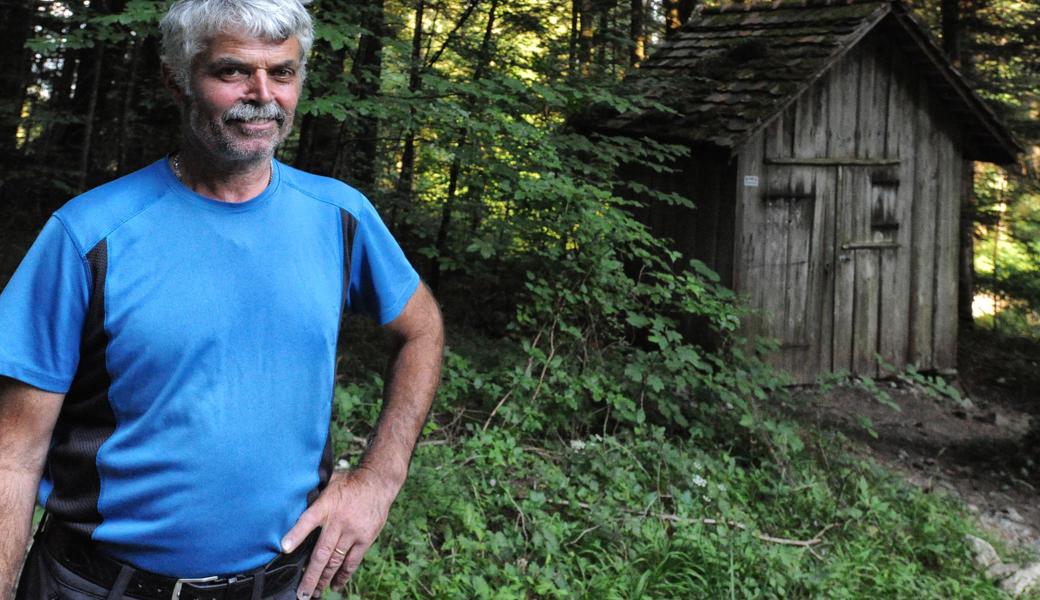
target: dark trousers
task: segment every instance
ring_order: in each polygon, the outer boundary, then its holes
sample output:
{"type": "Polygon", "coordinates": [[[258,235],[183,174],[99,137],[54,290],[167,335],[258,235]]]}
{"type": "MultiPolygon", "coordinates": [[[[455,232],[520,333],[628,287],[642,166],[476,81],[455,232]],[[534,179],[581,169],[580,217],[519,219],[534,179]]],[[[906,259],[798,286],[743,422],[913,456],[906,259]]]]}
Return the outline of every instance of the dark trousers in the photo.
{"type": "MultiPolygon", "coordinates": [[[[111,589],[102,588],[70,571],[51,557],[42,543],[34,543],[24,566],[16,595],[16,600],[117,600],[121,599],[134,600],[133,596],[124,595],[118,584],[111,589]]],[[[274,594],[267,596],[257,595],[253,600],[295,600],[297,587],[302,574],[302,570],[292,583],[274,594]]]]}

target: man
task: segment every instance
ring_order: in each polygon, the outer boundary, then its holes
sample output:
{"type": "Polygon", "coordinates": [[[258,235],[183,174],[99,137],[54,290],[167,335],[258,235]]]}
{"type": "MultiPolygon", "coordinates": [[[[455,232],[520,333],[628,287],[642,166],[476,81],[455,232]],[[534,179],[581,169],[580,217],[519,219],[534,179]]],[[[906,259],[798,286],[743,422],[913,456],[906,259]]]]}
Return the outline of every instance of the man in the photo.
{"type": "Polygon", "coordinates": [[[311,20],[299,0],[179,0],[162,20],[164,77],[181,108],[183,143],[178,153],[74,199],[52,216],[0,298],[0,532],[0,598],[8,598],[25,550],[35,495],[48,512],[22,572],[16,598],[302,598],[319,595],[328,584],[344,585],[381,529],[400,487],[438,382],[443,339],[438,307],[366,199],[340,182],[297,171],[272,159],[275,148],[289,134],[312,38],[311,20]],[[379,421],[360,464],[349,472],[332,474],[329,430],[338,327],[345,310],[364,313],[383,323],[397,340],[379,421]]]}

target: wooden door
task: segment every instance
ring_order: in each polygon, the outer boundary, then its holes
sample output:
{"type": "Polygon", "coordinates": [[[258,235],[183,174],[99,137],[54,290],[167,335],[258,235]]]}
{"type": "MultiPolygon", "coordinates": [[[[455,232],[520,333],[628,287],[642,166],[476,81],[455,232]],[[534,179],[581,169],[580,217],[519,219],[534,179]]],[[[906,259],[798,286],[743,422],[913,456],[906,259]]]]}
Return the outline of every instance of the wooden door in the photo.
{"type": "Polygon", "coordinates": [[[757,293],[753,301],[764,317],[759,332],[780,342],[780,350],[773,363],[791,374],[797,382],[813,382],[821,368],[830,369],[830,322],[824,315],[829,309],[831,299],[830,270],[828,265],[833,259],[833,248],[836,171],[833,167],[769,165],[762,197],[762,221],[758,238],[764,247],[759,250],[753,285],[757,293]],[[821,346],[826,347],[826,353],[821,353],[821,346]]]}
{"type": "Polygon", "coordinates": [[[897,162],[887,160],[875,165],[845,164],[835,160],[814,164],[793,159],[785,164],[775,160],[768,164],[757,233],[748,240],[756,241],[748,284],[761,317],[756,333],[778,340],[780,348],[772,364],[787,371],[800,383],[812,382],[822,372],[842,372],[877,377],[883,364],[902,365],[905,360],[909,274],[905,268],[906,236],[909,232],[902,222],[909,217],[905,206],[900,206],[897,162]]]}
{"type": "Polygon", "coordinates": [[[898,204],[898,172],[896,166],[859,166],[837,165],[837,185],[835,234],[834,299],[832,351],[832,370],[875,377],[882,371],[882,364],[899,364],[898,350],[886,342],[886,338],[900,337],[899,328],[905,329],[908,324],[886,317],[898,313],[895,304],[905,301],[897,291],[904,288],[897,280],[908,278],[910,273],[898,273],[899,253],[907,251],[901,245],[899,233],[903,211],[898,204]]]}

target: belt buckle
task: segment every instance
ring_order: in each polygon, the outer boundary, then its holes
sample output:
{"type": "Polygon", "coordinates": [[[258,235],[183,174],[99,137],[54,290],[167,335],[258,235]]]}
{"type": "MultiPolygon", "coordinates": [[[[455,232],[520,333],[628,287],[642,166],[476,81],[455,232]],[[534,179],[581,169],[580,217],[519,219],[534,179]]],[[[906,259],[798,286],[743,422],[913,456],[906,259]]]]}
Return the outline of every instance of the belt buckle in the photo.
{"type": "Polygon", "coordinates": [[[188,578],[176,579],[170,600],[179,600],[179,599],[183,583],[193,584],[198,583],[205,583],[220,580],[221,576],[208,576],[210,577],[198,578],[188,578]]]}

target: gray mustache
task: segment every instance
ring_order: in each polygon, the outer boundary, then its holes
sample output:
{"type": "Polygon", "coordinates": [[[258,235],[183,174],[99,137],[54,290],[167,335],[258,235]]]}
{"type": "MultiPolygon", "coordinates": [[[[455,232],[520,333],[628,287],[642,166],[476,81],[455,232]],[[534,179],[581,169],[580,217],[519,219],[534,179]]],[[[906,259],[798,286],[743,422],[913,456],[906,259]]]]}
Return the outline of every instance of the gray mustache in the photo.
{"type": "Polygon", "coordinates": [[[244,103],[234,105],[224,113],[223,117],[225,123],[231,121],[275,120],[280,123],[284,122],[287,116],[286,112],[275,102],[271,102],[263,105],[246,104],[244,103]]]}

